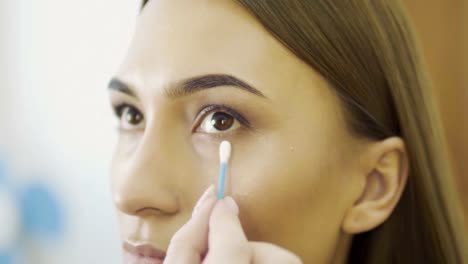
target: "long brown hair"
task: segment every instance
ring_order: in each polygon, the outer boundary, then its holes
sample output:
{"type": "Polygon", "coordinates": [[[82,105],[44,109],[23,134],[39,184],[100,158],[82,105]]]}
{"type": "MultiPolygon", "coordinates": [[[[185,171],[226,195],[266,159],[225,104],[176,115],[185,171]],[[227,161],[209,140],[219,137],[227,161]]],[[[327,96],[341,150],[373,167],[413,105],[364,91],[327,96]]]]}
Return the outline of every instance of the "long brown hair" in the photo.
{"type": "Polygon", "coordinates": [[[326,78],[334,91],[341,100],[350,130],[354,135],[372,140],[381,140],[391,136],[399,136],[405,141],[410,163],[409,178],[403,194],[395,210],[383,224],[373,230],[354,236],[348,261],[354,263],[467,263],[461,209],[455,190],[440,121],[431,95],[431,88],[402,4],[397,0],[362,0],[354,1],[332,0],[236,0],[247,10],[273,35],[297,56],[326,78]]]}

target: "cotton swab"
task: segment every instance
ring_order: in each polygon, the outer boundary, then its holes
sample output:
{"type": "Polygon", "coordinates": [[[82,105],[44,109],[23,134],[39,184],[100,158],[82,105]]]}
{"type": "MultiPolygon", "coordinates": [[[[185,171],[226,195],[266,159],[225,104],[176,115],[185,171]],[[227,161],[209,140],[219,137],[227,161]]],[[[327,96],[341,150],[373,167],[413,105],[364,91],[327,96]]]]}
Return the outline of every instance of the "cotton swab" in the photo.
{"type": "Polygon", "coordinates": [[[230,158],[231,152],[231,145],[229,141],[222,141],[219,148],[220,164],[220,170],[218,186],[218,200],[219,200],[223,199],[224,195],[224,190],[226,174],[226,170],[228,162],[230,158]]]}

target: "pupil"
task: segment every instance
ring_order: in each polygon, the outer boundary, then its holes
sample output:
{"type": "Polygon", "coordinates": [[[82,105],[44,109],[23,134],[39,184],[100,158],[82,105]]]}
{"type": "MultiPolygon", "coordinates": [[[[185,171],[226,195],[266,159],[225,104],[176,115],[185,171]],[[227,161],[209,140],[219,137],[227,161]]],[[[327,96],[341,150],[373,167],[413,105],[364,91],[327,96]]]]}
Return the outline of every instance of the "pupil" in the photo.
{"type": "Polygon", "coordinates": [[[213,116],[211,122],[212,125],[218,130],[222,131],[227,130],[232,127],[232,126],[234,122],[234,118],[230,115],[223,112],[216,112],[213,116]]]}
{"type": "Polygon", "coordinates": [[[131,108],[127,110],[127,113],[125,117],[127,122],[131,124],[135,125],[141,122],[142,116],[139,112],[132,108],[131,108]]]}

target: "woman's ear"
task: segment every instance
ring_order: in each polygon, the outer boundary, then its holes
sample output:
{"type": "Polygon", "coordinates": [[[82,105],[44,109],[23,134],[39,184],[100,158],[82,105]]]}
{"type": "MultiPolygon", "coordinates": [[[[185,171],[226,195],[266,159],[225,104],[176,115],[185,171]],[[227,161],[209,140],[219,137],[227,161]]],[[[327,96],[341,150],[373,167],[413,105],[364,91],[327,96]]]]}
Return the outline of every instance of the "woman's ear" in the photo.
{"type": "Polygon", "coordinates": [[[343,222],[342,227],[344,232],[350,234],[355,234],[367,231],[373,229],[383,223],[390,215],[396,206],[405,187],[408,175],[408,158],[404,142],[400,137],[392,137],[372,144],[366,151],[365,173],[362,175],[364,183],[360,191],[360,197],[346,213],[343,222]]]}

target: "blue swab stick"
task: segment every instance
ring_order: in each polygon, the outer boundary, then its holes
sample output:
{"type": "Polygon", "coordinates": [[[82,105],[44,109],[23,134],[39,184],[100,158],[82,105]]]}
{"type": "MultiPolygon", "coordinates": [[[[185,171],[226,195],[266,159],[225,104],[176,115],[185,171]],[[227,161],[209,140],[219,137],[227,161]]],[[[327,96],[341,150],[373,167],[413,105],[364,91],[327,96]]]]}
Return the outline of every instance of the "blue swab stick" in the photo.
{"type": "Polygon", "coordinates": [[[225,185],[226,173],[227,166],[231,153],[231,145],[229,141],[222,141],[219,148],[220,164],[220,170],[218,186],[218,200],[220,200],[224,198],[224,189],[225,185]]]}

